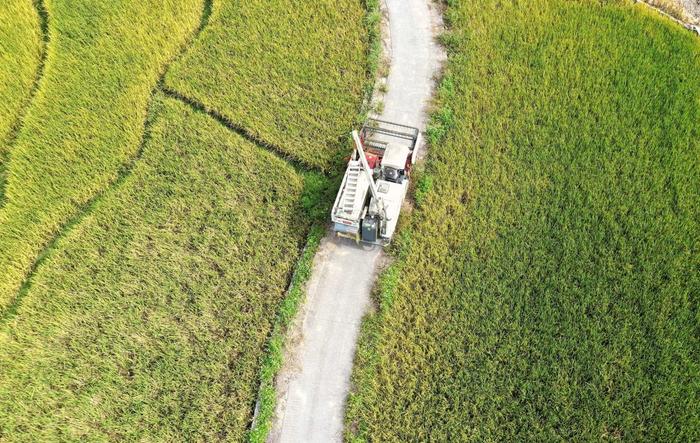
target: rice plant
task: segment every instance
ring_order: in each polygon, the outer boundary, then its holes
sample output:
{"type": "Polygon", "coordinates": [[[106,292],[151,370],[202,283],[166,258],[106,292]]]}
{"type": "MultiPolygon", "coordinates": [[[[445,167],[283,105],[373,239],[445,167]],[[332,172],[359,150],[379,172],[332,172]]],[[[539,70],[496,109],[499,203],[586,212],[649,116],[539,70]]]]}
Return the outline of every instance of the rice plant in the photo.
{"type": "Polygon", "coordinates": [[[364,93],[370,67],[367,62],[370,40],[365,23],[366,10],[359,0],[302,2],[287,0],[264,1],[254,0],[243,2],[216,2],[209,24],[191,50],[169,70],[165,80],[167,87],[218,112],[254,137],[311,166],[329,168],[334,159],[347,154],[338,143],[353,124],[364,93]]]}
{"type": "Polygon", "coordinates": [[[171,99],[158,97],[154,103],[150,136],[141,158],[130,175],[98,202],[89,215],[60,240],[39,269],[17,313],[0,331],[0,439],[4,441],[64,441],[68,440],[153,441],[241,441],[251,420],[265,342],[309,228],[308,212],[316,198],[307,191],[305,177],[284,161],[240,137],[202,113],[171,99]]]}
{"type": "Polygon", "coordinates": [[[431,146],[418,209],[399,242],[398,258],[378,287],[379,312],[365,321],[354,374],[355,391],[349,401],[346,439],[353,441],[696,441],[700,439],[698,302],[700,285],[700,45],[697,38],[666,19],[625,2],[553,1],[510,2],[480,0],[469,2],[450,1],[446,17],[451,26],[446,37],[450,58],[430,132],[431,146]]]}

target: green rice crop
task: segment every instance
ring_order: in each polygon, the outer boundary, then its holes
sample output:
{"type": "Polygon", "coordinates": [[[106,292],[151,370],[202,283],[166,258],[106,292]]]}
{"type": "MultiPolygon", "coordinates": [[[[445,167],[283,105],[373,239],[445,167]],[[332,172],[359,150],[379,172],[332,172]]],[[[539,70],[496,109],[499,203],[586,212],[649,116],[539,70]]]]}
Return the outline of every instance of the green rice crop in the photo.
{"type": "Polygon", "coordinates": [[[526,2],[450,1],[446,15],[450,28],[443,38],[450,55],[430,133],[431,148],[417,208],[398,242],[398,259],[382,278],[378,291],[379,311],[365,321],[353,377],[355,390],[349,400],[346,438],[355,441],[700,441],[700,335],[698,331],[700,279],[700,40],[665,18],[628,3],[544,0],[526,2]]]}
{"type": "Polygon", "coordinates": [[[251,0],[243,2],[215,2],[209,24],[191,50],[175,64],[166,76],[166,87],[222,115],[255,138],[309,165],[327,168],[340,153],[339,139],[345,135],[354,122],[371,67],[366,61],[370,47],[368,29],[375,25],[377,21],[365,21],[366,12],[360,0],[323,0],[312,2],[251,0]]]}
{"type": "Polygon", "coordinates": [[[0,204],[2,203],[4,191],[4,166],[13,134],[16,130],[31,94],[32,88],[36,81],[42,54],[42,40],[41,27],[38,13],[31,0],[6,0],[0,10],[0,204]]]}
{"type": "Polygon", "coordinates": [[[0,331],[0,441],[90,441],[241,441],[249,425],[259,381],[259,372],[265,343],[306,236],[317,187],[282,159],[240,137],[204,114],[175,100],[157,97],[154,101],[148,143],[131,173],[97,202],[85,219],[60,239],[38,269],[18,311],[0,331]]]}
{"type": "Polygon", "coordinates": [[[0,149],[6,149],[7,137],[16,125],[19,116],[26,103],[36,76],[42,49],[42,39],[39,16],[31,0],[7,0],[0,11],[0,149]]]}
{"type": "Polygon", "coordinates": [[[178,52],[197,26],[202,10],[201,2],[182,0],[151,0],[139,2],[120,0],[107,2],[47,0],[49,42],[43,78],[38,92],[27,114],[6,166],[7,180],[4,205],[0,210],[0,306],[0,313],[15,299],[17,292],[42,250],[79,209],[115,180],[123,166],[137,154],[143,133],[149,96],[165,66],[178,52]]]}

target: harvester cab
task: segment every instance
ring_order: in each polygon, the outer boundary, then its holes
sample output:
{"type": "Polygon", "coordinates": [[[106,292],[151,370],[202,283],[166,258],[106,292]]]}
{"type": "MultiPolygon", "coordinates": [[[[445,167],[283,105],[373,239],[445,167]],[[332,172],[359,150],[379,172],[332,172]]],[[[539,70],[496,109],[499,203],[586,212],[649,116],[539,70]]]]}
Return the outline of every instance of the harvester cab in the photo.
{"type": "Polygon", "coordinates": [[[337,235],[351,238],[359,242],[386,245],[391,241],[398,221],[402,204],[408,188],[411,169],[416,160],[420,142],[420,133],[417,128],[375,119],[368,119],[360,131],[352,131],[355,148],[348,165],[332,210],[331,218],[337,235]]]}

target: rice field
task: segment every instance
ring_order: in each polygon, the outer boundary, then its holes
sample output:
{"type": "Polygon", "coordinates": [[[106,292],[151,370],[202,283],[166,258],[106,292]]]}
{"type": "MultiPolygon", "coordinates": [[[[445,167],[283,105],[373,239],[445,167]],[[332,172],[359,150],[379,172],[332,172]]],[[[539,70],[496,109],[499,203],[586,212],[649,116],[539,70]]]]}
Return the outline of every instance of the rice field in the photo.
{"type": "Polygon", "coordinates": [[[115,181],[121,170],[137,155],[143,134],[149,97],[167,63],[176,56],[198,25],[202,11],[202,3],[185,0],[149,1],[139,2],[124,0],[107,2],[47,0],[45,5],[48,17],[49,42],[41,87],[26,114],[5,168],[7,177],[4,205],[0,209],[0,297],[0,313],[10,306],[41,252],[65,225],[94,197],[115,181]]]}
{"type": "MultiPolygon", "coordinates": [[[[324,3],[314,10],[280,3],[276,16],[261,4],[233,5],[229,2],[169,0],[164,2],[120,0],[114,2],[37,0],[39,42],[48,41],[40,84],[34,71],[28,81],[32,101],[26,95],[5,164],[7,173],[6,199],[0,210],[0,441],[234,441],[264,439],[275,402],[268,396],[272,379],[280,364],[281,337],[302,298],[301,287],[308,274],[314,246],[322,234],[318,221],[326,218],[333,190],[323,171],[342,150],[339,140],[359,113],[369,87],[376,50],[377,15],[360,2],[324,3]],[[238,69],[243,80],[223,85],[230,100],[261,92],[264,83],[252,83],[248,64],[263,74],[273,62],[261,46],[304,66],[287,66],[267,80],[274,95],[294,90],[303,97],[285,101],[262,97],[274,111],[265,115],[287,115],[286,121],[235,118],[185,89],[198,79],[177,78],[176,88],[164,80],[167,72],[238,69]],[[316,117],[329,120],[310,129],[318,140],[304,139],[293,115],[311,102],[316,117]],[[222,27],[245,23],[259,31],[244,46],[229,37],[222,27]],[[333,75],[331,65],[307,63],[322,45],[333,61],[350,66],[333,75]],[[320,42],[322,32],[330,33],[342,14],[349,31],[320,42]],[[257,428],[251,428],[255,402],[260,398],[262,411],[257,428]],[[295,34],[305,19],[309,35],[305,41],[295,34]],[[277,147],[288,132],[291,142],[277,147]],[[219,52],[211,59],[207,45],[219,52]],[[318,160],[307,155],[317,148],[318,160]]],[[[1,32],[31,42],[4,23],[1,32]]],[[[21,53],[12,47],[7,51],[16,65],[21,53]]],[[[221,89],[196,89],[220,98],[221,89]]],[[[21,17],[12,9],[7,17],[21,17]]]]}
{"type": "Polygon", "coordinates": [[[669,21],[629,2],[535,1],[525,3],[479,0],[449,3],[445,18],[451,27],[443,37],[450,56],[430,131],[431,147],[415,210],[396,247],[397,260],[383,276],[377,291],[379,310],[365,321],[353,378],[355,389],[347,405],[347,441],[695,441],[700,440],[698,298],[700,287],[700,40],[669,21]]]}
{"type": "Polygon", "coordinates": [[[302,2],[287,0],[264,1],[253,0],[244,2],[215,2],[209,24],[190,51],[171,68],[165,78],[166,87],[217,112],[250,135],[284,154],[313,167],[330,168],[334,160],[347,154],[338,141],[344,138],[358,115],[358,105],[365,96],[372,66],[366,62],[370,44],[370,34],[377,23],[367,19],[367,11],[360,0],[302,2]]]}
{"type": "Polygon", "coordinates": [[[234,133],[206,115],[182,103],[159,95],[154,99],[149,138],[140,161],[123,181],[100,200],[81,223],[59,240],[34,277],[18,313],[0,329],[0,431],[1,441],[240,441],[245,437],[252,415],[265,343],[306,235],[319,188],[316,173],[300,173],[283,160],[234,133]]]}
{"type": "Polygon", "coordinates": [[[20,120],[26,108],[38,76],[42,53],[42,38],[40,17],[31,0],[7,0],[0,10],[0,205],[2,204],[4,192],[4,169],[6,160],[13,137],[20,124],[20,120]]]}

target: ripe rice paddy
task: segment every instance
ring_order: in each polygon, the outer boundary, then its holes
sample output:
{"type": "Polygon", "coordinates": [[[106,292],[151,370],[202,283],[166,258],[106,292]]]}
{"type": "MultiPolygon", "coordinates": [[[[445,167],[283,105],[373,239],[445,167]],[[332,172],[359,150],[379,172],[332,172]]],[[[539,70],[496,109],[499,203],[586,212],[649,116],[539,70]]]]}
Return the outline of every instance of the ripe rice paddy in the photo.
{"type": "MultiPolygon", "coordinates": [[[[269,19],[269,11],[258,5],[242,11],[256,15],[236,18],[230,3],[169,1],[163,2],[67,2],[46,0],[48,44],[44,76],[18,132],[7,166],[9,176],[6,205],[0,209],[0,416],[0,441],[130,440],[175,441],[238,441],[247,438],[260,383],[271,379],[278,365],[281,333],[301,298],[300,287],[313,254],[305,253],[289,296],[285,294],[311,225],[327,213],[329,181],[323,174],[299,167],[299,161],[319,167],[341,151],[338,139],[358,114],[371,68],[368,32],[376,22],[376,14],[367,14],[361,3],[341,3],[346,24],[354,30],[324,44],[350,67],[347,77],[324,84],[314,108],[318,115],[333,115],[315,144],[323,161],[315,162],[276,147],[276,139],[267,140],[218,109],[203,105],[161,81],[173,60],[188,52],[209,25],[220,26],[219,13],[255,24],[269,19]],[[268,342],[274,327],[275,344],[268,342]],[[238,133],[259,138],[257,143],[238,133]]],[[[293,61],[308,60],[307,46],[283,47],[294,35],[266,40],[293,61]]],[[[288,87],[327,78],[330,68],[325,66],[289,79],[288,87]]],[[[280,8],[280,29],[292,34],[300,15],[280,8]]],[[[266,58],[252,46],[249,53],[225,53],[224,57],[245,59],[249,65],[266,58]]],[[[339,18],[331,3],[313,26],[329,28],[324,20],[339,18]]],[[[188,63],[233,64],[244,62],[192,57],[188,63]]],[[[262,422],[250,438],[262,438],[267,425],[262,422]]],[[[271,100],[281,114],[288,111],[283,102],[271,100]]],[[[322,233],[317,227],[308,240],[313,245],[322,233]]],[[[287,129],[276,128],[268,133],[279,137],[287,129]]],[[[262,408],[270,411],[275,405],[267,399],[262,408]]],[[[302,105],[292,99],[290,106],[300,111],[302,105]]],[[[236,86],[256,88],[244,82],[236,86]]]]}
{"type": "Polygon", "coordinates": [[[248,429],[259,382],[259,369],[268,335],[308,229],[319,183],[315,173],[301,174],[283,160],[242,138],[202,113],[172,99],[157,96],[153,105],[149,139],[140,160],[126,179],[100,200],[80,224],[59,240],[34,277],[19,311],[0,331],[0,441],[97,440],[241,441],[248,429]]]}
{"type": "Polygon", "coordinates": [[[4,167],[12,139],[20,124],[20,120],[27,106],[39,73],[43,50],[40,15],[30,0],[7,0],[0,10],[0,205],[2,204],[4,192],[4,167]]]}
{"type": "Polygon", "coordinates": [[[120,172],[137,153],[141,142],[149,97],[164,67],[179,51],[196,28],[203,5],[184,0],[134,2],[125,0],[108,2],[54,0],[47,3],[49,43],[41,87],[26,115],[6,165],[5,202],[0,212],[0,312],[6,310],[16,298],[19,289],[43,249],[81,208],[114,181],[120,172]]]}
{"type": "Polygon", "coordinates": [[[356,390],[348,402],[347,439],[353,441],[696,441],[700,438],[698,300],[700,284],[700,42],[692,34],[646,10],[626,2],[553,1],[511,2],[481,0],[474,2],[450,1],[446,16],[451,28],[443,38],[451,54],[430,133],[432,140],[426,174],[418,186],[418,208],[399,242],[397,261],[383,277],[378,291],[379,311],[365,322],[354,374],[356,390]]]}
{"type": "Polygon", "coordinates": [[[340,148],[338,141],[345,136],[358,115],[358,104],[363,100],[370,68],[367,62],[369,35],[365,22],[366,10],[358,0],[325,0],[313,2],[251,0],[244,2],[215,2],[209,24],[191,50],[168,71],[165,84],[168,88],[217,112],[255,138],[310,166],[329,168],[334,159],[348,154],[340,148]]]}

